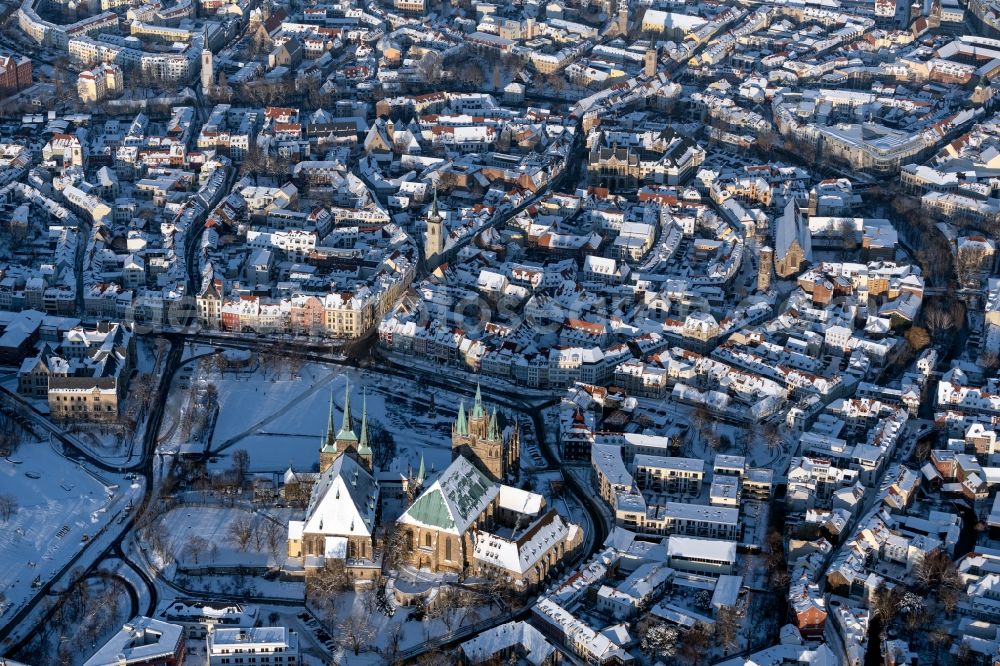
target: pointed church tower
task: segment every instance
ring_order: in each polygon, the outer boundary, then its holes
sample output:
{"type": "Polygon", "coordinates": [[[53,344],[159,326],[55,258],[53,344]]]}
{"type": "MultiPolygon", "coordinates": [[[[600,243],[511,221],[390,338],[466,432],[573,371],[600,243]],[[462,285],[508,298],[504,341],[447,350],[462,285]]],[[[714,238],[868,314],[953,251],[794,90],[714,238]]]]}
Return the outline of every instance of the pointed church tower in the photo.
{"type": "Polygon", "coordinates": [[[425,265],[428,271],[433,271],[439,264],[441,260],[441,254],[444,248],[443,229],[443,220],[438,208],[436,186],[433,195],[433,201],[431,210],[426,219],[426,230],[425,235],[424,258],[425,265]]]}
{"type": "Polygon", "coordinates": [[[369,466],[370,472],[371,450],[368,444],[366,412],[366,406],[363,411],[362,429],[365,441],[363,448],[367,450],[368,462],[359,449],[361,448],[357,434],[353,431],[353,419],[351,409],[351,396],[349,380],[345,384],[344,412],[339,431],[334,431],[334,404],[332,388],[327,432],[325,433],[320,454],[320,472],[324,471],[341,455],[348,454],[369,466]]]}
{"type": "Polygon", "coordinates": [[[485,409],[482,398],[481,388],[478,384],[471,412],[467,419],[463,400],[460,404],[458,416],[452,430],[452,445],[453,459],[462,456],[466,457],[493,481],[502,481],[514,478],[518,475],[519,459],[519,432],[515,424],[509,437],[505,439],[497,409],[489,412],[485,409]]]}
{"type": "Polygon", "coordinates": [[[460,403],[457,419],[453,427],[453,434],[468,435],[468,427],[463,398],[460,403]]]}
{"type": "Polygon", "coordinates": [[[336,459],[339,454],[336,443],[336,436],[334,428],[334,405],[333,392],[331,387],[329,410],[328,423],[327,430],[323,437],[320,452],[320,473],[324,472],[336,459]]]}
{"type": "Polygon", "coordinates": [[[500,440],[500,434],[497,419],[497,410],[495,409],[490,416],[487,434],[487,438],[493,440],[500,440]]]}
{"type": "Polygon", "coordinates": [[[474,404],[472,414],[472,419],[480,419],[484,417],[484,412],[482,403],[481,388],[480,384],[477,383],[477,387],[474,400],[474,404]]]}
{"type": "Polygon", "coordinates": [[[350,384],[348,379],[345,385],[345,402],[342,422],[340,430],[336,436],[336,442],[339,449],[343,450],[342,444],[352,445],[357,443],[357,437],[353,430],[353,420],[351,412],[350,397],[350,384]]]}
{"type": "Polygon", "coordinates": [[[201,75],[200,73],[201,85],[203,94],[209,94],[214,83],[214,72],[213,53],[209,44],[208,33],[208,28],[206,24],[203,34],[203,48],[201,56],[201,75]]]}
{"type": "Polygon", "coordinates": [[[373,453],[370,447],[368,432],[367,419],[366,390],[363,394],[363,405],[360,436],[358,446],[357,453],[359,460],[366,468],[369,472],[373,472],[373,453]]]}

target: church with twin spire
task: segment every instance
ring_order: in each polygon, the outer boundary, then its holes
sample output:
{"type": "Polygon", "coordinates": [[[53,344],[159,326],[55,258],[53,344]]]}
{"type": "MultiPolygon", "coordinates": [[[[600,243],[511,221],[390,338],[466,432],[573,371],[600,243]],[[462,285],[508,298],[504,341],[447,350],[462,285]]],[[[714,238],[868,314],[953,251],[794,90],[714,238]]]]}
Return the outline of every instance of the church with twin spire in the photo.
{"type": "MultiPolygon", "coordinates": [[[[462,400],[451,429],[452,461],[444,470],[427,474],[421,456],[418,474],[404,481],[405,494],[398,494],[380,485],[374,473],[366,397],[362,398],[360,424],[354,422],[349,384],[344,387],[343,411],[338,428],[332,396],[327,426],[320,443],[320,472],[315,479],[304,518],[288,521],[288,557],[301,561],[302,572],[340,562],[349,578],[356,583],[375,580],[382,572],[384,520],[390,521],[402,561],[416,568],[439,572],[494,577],[520,592],[538,588],[558,572],[564,559],[572,557],[583,542],[583,530],[547,505],[544,496],[508,484],[518,479],[520,432],[516,422],[505,424],[499,408],[485,406],[478,385],[470,410],[462,400]],[[399,518],[383,516],[383,501],[387,511],[406,506],[399,518]]],[[[381,475],[387,481],[395,475],[381,475]]]]}
{"type": "Polygon", "coordinates": [[[350,401],[350,382],[348,381],[345,388],[344,411],[339,430],[335,430],[334,401],[331,392],[330,407],[327,429],[323,437],[320,450],[320,473],[325,472],[341,455],[349,455],[362,465],[371,474],[373,470],[373,454],[369,440],[367,414],[367,399],[363,396],[360,434],[355,433],[350,401]]]}
{"type": "Polygon", "coordinates": [[[344,561],[349,575],[356,579],[369,579],[378,574],[380,564],[376,556],[375,537],[380,515],[380,488],[373,474],[373,453],[368,431],[367,400],[363,396],[361,421],[357,432],[352,414],[350,382],[345,387],[343,414],[339,429],[335,427],[335,407],[332,392],[327,428],[322,438],[320,449],[320,472],[312,488],[304,520],[288,521],[288,556],[303,558],[304,567],[322,566],[329,559],[344,561]]]}
{"type": "Polygon", "coordinates": [[[484,407],[480,388],[478,385],[471,411],[467,417],[464,400],[460,404],[457,418],[452,428],[452,460],[462,456],[467,458],[493,482],[516,481],[519,472],[520,434],[516,424],[507,431],[500,426],[498,410],[489,411],[484,407]]]}

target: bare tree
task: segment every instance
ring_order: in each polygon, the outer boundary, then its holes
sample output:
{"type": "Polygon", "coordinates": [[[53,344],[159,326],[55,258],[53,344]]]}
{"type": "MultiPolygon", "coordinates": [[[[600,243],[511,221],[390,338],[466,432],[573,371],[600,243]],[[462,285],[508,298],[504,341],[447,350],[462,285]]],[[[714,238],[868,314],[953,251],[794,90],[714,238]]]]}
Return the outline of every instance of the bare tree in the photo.
{"type": "Polygon", "coordinates": [[[986,252],[985,247],[971,246],[960,248],[956,254],[955,263],[955,270],[960,283],[964,286],[975,286],[978,276],[982,272],[986,258],[986,252]]]}
{"type": "Polygon", "coordinates": [[[762,436],[766,446],[769,451],[773,452],[781,448],[782,444],[781,432],[778,426],[772,423],[768,423],[762,430],[762,436]]]}
{"type": "Polygon", "coordinates": [[[7,414],[0,413],[0,456],[10,456],[16,451],[22,440],[24,435],[22,428],[11,418],[7,414]]]}
{"type": "Polygon", "coordinates": [[[418,62],[418,67],[424,80],[428,83],[437,83],[441,78],[443,60],[439,52],[432,50],[426,51],[418,62]]]}
{"type": "Polygon", "coordinates": [[[471,601],[465,593],[450,586],[442,585],[439,589],[433,605],[428,610],[429,617],[440,619],[445,626],[449,633],[453,631],[459,626],[465,608],[471,601]]]}
{"type": "Polygon", "coordinates": [[[272,522],[265,517],[254,520],[252,526],[252,532],[251,536],[254,550],[259,553],[262,552],[267,541],[265,530],[265,525],[272,522]]]}
{"type": "Polygon", "coordinates": [[[459,81],[466,84],[471,87],[477,89],[481,87],[485,79],[484,73],[480,64],[474,60],[466,60],[457,70],[456,74],[459,81]]]}
{"type": "Polygon", "coordinates": [[[782,572],[787,573],[786,560],[784,546],[784,540],[781,533],[775,529],[771,529],[768,533],[765,539],[765,566],[769,573],[773,575],[778,572],[782,572]]]}
{"type": "Polygon", "coordinates": [[[944,627],[937,627],[928,634],[928,638],[930,645],[934,648],[935,654],[935,664],[938,664],[938,654],[942,648],[947,648],[951,643],[953,639],[950,633],[944,627]]]}
{"type": "Polygon", "coordinates": [[[855,225],[849,219],[844,219],[841,223],[839,231],[842,239],[842,245],[844,249],[848,251],[855,250],[858,244],[857,242],[856,229],[855,225]]]}
{"type": "Polygon", "coordinates": [[[232,455],[232,467],[234,475],[234,482],[240,489],[244,486],[248,474],[250,457],[248,452],[244,449],[236,449],[232,455]]]}
{"type": "Polygon", "coordinates": [[[703,402],[699,402],[694,408],[691,414],[693,424],[700,440],[704,441],[711,432],[712,425],[711,418],[711,414],[707,406],[703,402]]]}
{"type": "Polygon", "coordinates": [[[339,592],[346,590],[350,585],[350,579],[346,571],[345,565],[342,560],[327,558],[324,567],[309,572],[306,577],[306,598],[318,605],[325,605],[339,592]]]}
{"type": "Polygon", "coordinates": [[[388,663],[395,663],[397,659],[403,635],[403,627],[401,623],[393,623],[390,630],[387,643],[385,655],[388,663]]]}
{"type": "Polygon", "coordinates": [[[265,519],[261,527],[267,547],[273,561],[277,564],[280,560],[286,543],[286,533],[284,529],[280,524],[273,520],[265,519]]]}
{"type": "Polygon", "coordinates": [[[150,546],[154,553],[165,560],[170,558],[168,534],[161,521],[151,518],[143,531],[146,543],[150,546]]]}
{"type": "Polygon", "coordinates": [[[283,489],[285,501],[294,506],[304,506],[309,499],[311,487],[310,484],[297,480],[290,483],[286,484],[283,489]]]}
{"type": "Polygon", "coordinates": [[[906,341],[914,352],[919,352],[930,345],[931,340],[927,330],[919,326],[911,326],[904,335],[906,341]]]}
{"type": "Polygon", "coordinates": [[[937,305],[933,305],[925,310],[924,315],[924,321],[930,334],[935,340],[939,340],[950,332],[955,327],[955,319],[950,311],[937,305]]]}
{"type": "Polygon", "coordinates": [[[232,520],[227,527],[227,537],[244,552],[247,550],[254,531],[254,521],[252,517],[248,515],[242,514],[232,520]]]}
{"type": "Polygon", "coordinates": [[[154,376],[150,373],[143,373],[129,386],[136,403],[143,404],[147,404],[151,399],[155,391],[156,386],[154,376]]]}
{"type": "Polygon", "coordinates": [[[759,151],[766,157],[770,158],[774,153],[775,149],[780,146],[780,137],[775,132],[769,131],[762,131],[757,136],[755,140],[755,144],[759,151]]]}
{"type": "Polygon", "coordinates": [[[717,452],[723,448],[723,441],[721,437],[713,434],[709,434],[705,439],[705,445],[714,452],[717,452]]]}
{"type": "Polygon", "coordinates": [[[962,591],[962,581],[954,563],[946,552],[940,549],[936,549],[925,555],[914,569],[914,575],[919,588],[933,594],[948,614],[953,613],[956,607],[962,591]]]}
{"type": "Polygon", "coordinates": [[[398,568],[399,564],[403,561],[407,554],[406,549],[406,537],[405,530],[399,528],[395,522],[383,525],[383,533],[381,542],[382,548],[382,556],[383,570],[393,570],[398,568]]]}
{"type": "Polygon", "coordinates": [[[931,590],[942,586],[955,587],[960,587],[961,581],[954,563],[946,552],[940,549],[935,549],[926,554],[918,563],[914,571],[915,578],[922,589],[931,590]]]}
{"type": "Polygon", "coordinates": [[[356,614],[352,614],[342,622],[339,628],[341,634],[340,639],[342,646],[353,651],[356,657],[360,652],[375,636],[374,628],[368,618],[356,614]]]}
{"type": "Polygon", "coordinates": [[[736,609],[731,607],[725,607],[720,609],[717,615],[715,627],[715,635],[717,642],[723,649],[726,653],[738,647],[739,629],[739,620],[736,609]]]}
{"type": "Polygon", "coordinates": [[[681,655],[686,662],[694,664],[703,662],[705,650],[711,637],[711,631],[709,627],[702,623],[697,623],[682,636],[681,643],[681,655]]]}
{"type": "Polygon", "coordinates": [[[495,60],[493,66],[491,77],[491,83],[494,91],[500,90],[502,81],[502,72],[500,62],[495,60]]]}
{"type": "Polygon", "coordinates": [[[18,504],[17,497],[12,494],[6,493],[1,495],[0,496],[0,519],[5,523],[9,522],[10,518],[18,511],[18,504]]]}
{"type": "Polygon", "coordinates": [[[894,585],[890,587],[883,583],[876,589],[872,599],[872,609],[875,616],[883,623],[883,627],[889,623],[897,613],[901,606],[904,595],[903,591],[900,586],[894,585]]]}
{"type": "Polygon", "coordinates": [[[188,540],[187,545],[187,549],[191,556],[194,564],[198,564],[200,557],[209,549],[209,541],[200,535],[193,535],[188,540]]]}
{"type": "Polygon", "coordinates": [[[396,443],[393,435],[379,420],[369,417],[368,421],[369,435],[369,439],[373,454],[373,463],[376,468],[386,468],[395,456],[396,450],[396,443]]]}

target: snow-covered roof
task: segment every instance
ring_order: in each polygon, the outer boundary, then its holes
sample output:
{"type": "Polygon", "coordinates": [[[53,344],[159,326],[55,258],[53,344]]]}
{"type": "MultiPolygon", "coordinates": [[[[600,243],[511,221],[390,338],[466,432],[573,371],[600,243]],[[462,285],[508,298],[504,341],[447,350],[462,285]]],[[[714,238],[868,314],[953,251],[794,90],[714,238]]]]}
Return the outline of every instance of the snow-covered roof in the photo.
{"type": "Polygon", "coordinates": [[[256,627],[248,629],[240,628],[217,628],[209,633],[208,646],[210,654],[220,654],[214,648],[224,648],[235,645],[244,648],[250,647],[261,648],[277,648],[298,650],[298,638],[296,634],[281,626],[273,627],[256,627]]]}
{"type": "Polygon", "coordinates": [[[183,627],[144,616],[138,616],[129,622],[89,659],[84,662],[84,666],[108,666],[123,663],[122,658],[129,661],[142,662],[172,657],[183,637],[183,627]]]}
{"type": "Polygon", "coordinates": [[[378,504],[378,487],[373,477],[365,468],[349,455],[340,455],[320,477],[313,488],[303,532],[343,536],[371,536],[374,527],[375,511],[378,504]]]}
{"type": "Polygon", "coordinates": [[[548,661],[555,649],[538,630],[526,622],[510,622],[487,630],[474,638],[461,644],[461,650],[468,661],[474,665],[487,661],[499,653],[515,646],[520,646],[522,650],[521,658],[534,666],[540,666],[548,661]]]}
{"type": "Polygon", "coordinates": [[[571,531],[578,528],[574,525],[569,525],[555,510],[551,510],[526,529],[524,533],[512,539],[483,531],[477,533],[473,559],[501,568],[522,576],[529,570],[558,543],[566,540],[571,531]]]}
{"type": "Polygon", "coordinates": [[[461,536],[499,493],[499,485],[491,481],[464,456],[458,456],[441,475],[409,508],[399,519],[401,523],[433,528],[461,536]]]}
{"type": "Polygon", "coordinates": [[[523,490],[512,486],[505,485],[501,485],[498,497],[498,506],[515,512],[535,516],[541,513],[545,505],[545,501],[542,495],[523,490]]]}
{"type": "Polygon", "coordinates": [[[771,666],[775,664],[789,663],[813,666],[834,666],[840,663],[837,657],[826,645],[820,645],[814,649],[798,645],[777,645],[752,654],[747,657],[737,657],[721,663],[721,666],[771,666]]]}
{"type": "Polygon", "coordinates": [[[669,557],[693,558],[713,562],[736,562],[736,542],[671,535],[668,541],[667,549],[669,557]]]}

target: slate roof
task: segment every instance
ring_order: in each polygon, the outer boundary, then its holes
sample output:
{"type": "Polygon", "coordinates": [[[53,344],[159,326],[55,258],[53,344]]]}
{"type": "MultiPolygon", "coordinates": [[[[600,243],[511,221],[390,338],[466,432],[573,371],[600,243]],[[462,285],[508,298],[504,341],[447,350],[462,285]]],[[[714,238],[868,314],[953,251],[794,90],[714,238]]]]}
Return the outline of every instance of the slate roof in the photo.
{"type": "Polygon", "coordinates": [[[420,496],[399,519],[400,523],[429,527],[459,535],[463,535],[499,493],[499,485],[492,482],[464,456],[459,456],[420,496]]]}

